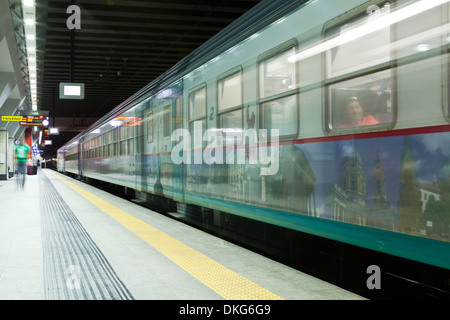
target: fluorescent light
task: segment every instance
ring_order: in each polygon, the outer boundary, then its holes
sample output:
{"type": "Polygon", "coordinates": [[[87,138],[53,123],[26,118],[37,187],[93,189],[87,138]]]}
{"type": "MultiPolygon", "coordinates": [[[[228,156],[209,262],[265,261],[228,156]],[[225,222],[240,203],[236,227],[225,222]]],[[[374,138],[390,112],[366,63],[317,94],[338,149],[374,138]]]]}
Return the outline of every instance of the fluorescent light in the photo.
{"type": "Polygon", "coordinates": [[[36,50],[36,27],[35,0],[22,0],[22,6],[24,26],[26,37],[26,48],[28,63],[28,69],[30,81],[30,86],[29,90],[32,101],[32,109],[37,111],[37,99],[36,76],[36,58],[35,54],[36,50]]]}
{"type": "Polygon", "coordinates": [[[60,83],[60,93],[59,98],[62,99],[84,99],[84,83],[60,83]]]}
{"type": "Polygon", "coordinates": [[[110,125],[114,127],[120,126],[122,123],[120,120],[112,120],[111,122],[110,120],[110,125]]]}
{"type": "Polygon", "coordinates": [[[49,135],[59,135],[59,129],[55,127],[49,127],[49,135]]]}
{"type": "Polygon", "coordinates": [[[70,86],[66,85],[65,87],[64,85],[64,95],[75,96],[79,96],[81,94],[81,90],[80,86],[70,86]]]}
{"type": "Polygon", "coordinates": [[[429,45],[427,44],[421,44],[417,46],[416,49],[420,52],[424,52],[429,50],[429,45]]]}

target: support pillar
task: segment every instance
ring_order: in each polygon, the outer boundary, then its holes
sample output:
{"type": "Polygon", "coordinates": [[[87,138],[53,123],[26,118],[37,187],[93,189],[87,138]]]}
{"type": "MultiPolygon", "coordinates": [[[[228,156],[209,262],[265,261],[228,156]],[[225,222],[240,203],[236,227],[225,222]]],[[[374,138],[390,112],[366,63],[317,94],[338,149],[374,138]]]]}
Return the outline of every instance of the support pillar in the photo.
{"type": "Polygon", "coordinates": [[[0,180],[7,180],[8,178],[8,160],[7,162],[8,156],[8,133],[6,130],[2,130],[1,132],[0,130],[0,180]]]}

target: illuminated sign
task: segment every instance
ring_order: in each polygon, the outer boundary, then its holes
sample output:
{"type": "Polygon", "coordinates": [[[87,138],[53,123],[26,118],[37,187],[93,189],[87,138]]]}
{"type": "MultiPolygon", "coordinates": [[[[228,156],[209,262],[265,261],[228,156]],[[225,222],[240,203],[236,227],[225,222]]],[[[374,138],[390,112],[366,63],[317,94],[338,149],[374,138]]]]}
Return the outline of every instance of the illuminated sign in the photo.
{"type": "Polygon", "coordinates": [[[59,98],[62,99],[84,99],[84,83],[60,83],[59,92],[59,98]]]}
{"type": "Polygon", "coordinates": [[[23,121],[23,117],[21,116],[2,116],[2,121],[23,121]]]}
{"type": "Polygon", "coordinates": [[[48,124],[48,117],[42,116],[44,115],[35,116],[29,115],[31,116],[23,116],[23,120],[20,123],[20,125],[25,126],[47,126],[48,124]]]}
{"type": "Polygon", "coordinates": [[[49,128],[48,134],[51,135],[59,135],[59,129],[55,127],[50,127],[52,128],[49,128]]]}

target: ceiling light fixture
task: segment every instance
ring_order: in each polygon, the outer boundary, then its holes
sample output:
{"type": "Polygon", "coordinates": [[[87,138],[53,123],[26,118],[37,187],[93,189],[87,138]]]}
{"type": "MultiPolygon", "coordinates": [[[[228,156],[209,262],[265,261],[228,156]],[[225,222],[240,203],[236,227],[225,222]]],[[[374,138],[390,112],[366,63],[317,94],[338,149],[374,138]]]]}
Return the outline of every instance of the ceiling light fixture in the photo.
{"type": "Polygon", "coordinates": [[[31,0],[22,0],[22,9],[23,15],[24,27],[26,46],[26,51],[28,63],[28,68],[29,99],[31,106],[33,110],[37,110],[37,78],[36,55],[36,28],[35,1],[31,0]]]}

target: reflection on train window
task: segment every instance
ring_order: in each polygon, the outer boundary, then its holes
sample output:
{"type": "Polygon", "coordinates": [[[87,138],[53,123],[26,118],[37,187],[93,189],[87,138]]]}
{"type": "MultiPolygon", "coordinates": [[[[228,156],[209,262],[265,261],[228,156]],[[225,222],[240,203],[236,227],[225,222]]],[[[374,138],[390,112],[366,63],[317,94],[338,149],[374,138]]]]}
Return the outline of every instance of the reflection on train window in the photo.
{"type": "Polygon", "coordinates": [[[269,101],[261,104],[261,108],[260,109],[262,128],[267,129],[279,129],[279,136],[288,136],[296,134],[298,127],[296,119],[297,119],[297,99],[296,95],[294,95],[283,98],[269,101]]]}
{"type": "Polygon", "coordinates": [[[358,17],[330,29],[326,31],[326,40],[330,40],[335,39],[337,45],[329,49],[326,56],[327,62],[327,78],[332,78],[338,76],[355,72],[390,61],[391,49],[391,34],[390,25],[381,28],[365,36],[359,36],[368,32],[364,29],[373,24],[377,25],[377,19],[390,12],[390,6],[387,2],[379,11],[369,14],[365,11],[358,17]]]}
{"type": "Polygon", "coordinates": [[[127,154],[126,147],[126,140],[122,141],[120,143],[120,156],[126,155],[127,154]]]}
{"type": "MultiPolygon", "coordinates": [[[[194,91],[189,94],[189,130],[192,138],[193,136],[201,134],[202,139],[203,138],[203,134],[206,130],[206,87],[204,86],[199,89],[194,91]],[[195,126],[199,126],[198,122],[201,122],[201,132],[197,132],[194,128],[195,126]]],[[[200,147],[195,145],[195,139],[193,138],[191,140],[191,144],[193,148],[200,147]]],[[[202,146],[206,146],[204,140],[202,146]]]]}
{"type": "Polygon", "coordinates": [[[295,48],[292,48],[279,54],[261,61],[259,65],[260,77],[260,98],[265,98],[294,89],[296,85],[296,75],[295,60],[291,59],[295,53],[295,48]]]}
{"type": "Polygon", "coordinates": [[[134,150],[134,139],[128,139],[127,141],[127,145],[128,155],[133,155],[135,153],[134,150]]]}
{"type": "Polygon", "coordinates": [[[391,123],[393,121],[390,70],[367,75],[328,86],[329,98],[329,129],[357,127],[391,123]]]}
{"type": "Polygon", "coordinates": [[[326,41],[337,44],[326,51],[326,81],[325,85],[327,90],[326,111],[328,130],[333,130],[347,128],[357,128],[357,131],[376,128],[385,128],[394,121],[394,109],[392,83],[392,71],[388,69],[391,58],[391,29],[390,24],[370,33],[370,37],[358,35],[378,20],[377,19],[390,12],[390,3],[384,3],[376,12],[369,14],[365,11],[359,16],[326,30],[326,41]]]}
{"type": "Polygon", "coordinates": [[[229,112],[221,114],[219,118],[219,124],[220,128],[237,128],[242,129],[242,110],[240,109],[238,110],[229,112]]]}
{"type": "Polygon", "coordinates": [[[177,98],[175,102],[175,117],[172,119],[174,128],[175,129],[181,128],[183,124],[182,101],[182,99],[181,98],[177,98]]]}
{"type": "Polygon", "coordinates": [[[217,84],[218,106],[218,127],[226,130],[241,131],[243,127],[242,114],[242,105],[243,101],[242,92],[242,72],[240,69],[238,72],[218,80],[217,84]]]}
{"type": "Polygon", "coordinates": [[[225,111],[225,110],[242,105],[242,76],[241,72],[239,72],[225,78],[219,80],[217,85],[218,103],[218,108],[219,112],[225,111]]]}
{"type": "Polygon", "coordinates": [[[206,87],[202,87],[202,88],[191,93],[190,92],[189,99],[189,119],[192,120],[207,116],[206,115],[206,87]]]}
{"type": "Polygon", "coordinates": [[[147,124],[147,138],[148,142],[152,142],[153,140],[153,113],[150,112],[147,116],[145,120],[145,121],[147,124]]]}
{"type": "Polygon", "coordinates": [[[171,134],[171,115],[170,108],[164,108],[163,113],[163,133],[164,137],[170,136],[171,134]]]}
{"type": "Polygon", "coordinates": [[[206,143],[207,142],[203,141],[203,134],[205,133],[206,129],[206,118],[202,118],[204,119],[198,119],[195,121],[190,121],[189,124],[189,130],[191,137],[191,147],[195,150],[196,147],[201,147],[197,145],[194,143],[201,140],[202,142],[202,147],[206,147],[206,143]]]}
{"type": "Polygon", "coordinates": [[[259,103],[260,113],[260,122],[259,127],[263,129],[278,129],[280,137],[296,135],[298,131],[298,107],[296,91],[296,81],[297,77],[295,60],[291,58],[295,55],[295,47],[289,47],[288,49],[264,59],[259,62],[260,104],[259,103]]]}

